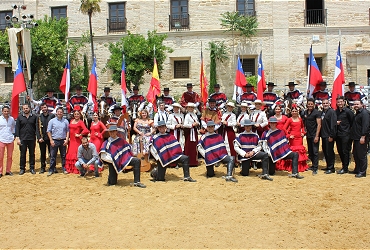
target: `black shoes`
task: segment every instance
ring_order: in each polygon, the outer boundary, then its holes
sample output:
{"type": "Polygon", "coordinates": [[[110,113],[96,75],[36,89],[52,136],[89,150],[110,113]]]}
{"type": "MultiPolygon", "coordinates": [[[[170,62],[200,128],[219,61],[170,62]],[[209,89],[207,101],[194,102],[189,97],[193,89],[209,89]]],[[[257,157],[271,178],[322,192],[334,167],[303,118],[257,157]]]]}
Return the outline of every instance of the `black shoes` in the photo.
{"type": "Polygon", "coordinates": [[[329,169],[324,172],[326,174],[330,174],[335,173],[335,169],[329,169]]]}
{"type": "Polygon", "coordinates": [[[21,175],[25,174],[25,170],[23,169],[21,169],[19,173],[19,175],[21,175]]]}
{"type": "Polygon", "coordinates": [[[4,174],[0,174],[0,179],[3,175],[4,174]]]}
{"type": "Polygon", "coordinates": [[[41,168],[39,174],[43,174],[45,172],[45,168],[41,168]]]}
{"type": "Polygon", "coordinates": [[[235,183],[239,181],[232,176],[226,176],[224,177],[226,181],[235,182],[235,183]]]}
{"type": "Polygon", "coordinates": [[[330,169],[326,167],[327,168],[320,169],[324,171],[330,170],[330,169]]]}
{"type": "Polygon", "coordinates": [[[300,173],[296,173],[294,174],[290,174],[289,177],[299,179],[303,179],[304,177],[300,175],[298,174],[300,173]]]}
{"type": "Polygon", "coordinates": [[[146,188],[146,185],[145,185],[140,182],[137,182],[133,183],[134,188],[135,187],[146,188]]]}
{"type": "Polygon", "coordinates": [[[30,173],[34,175],[35,174],[36,174],[35,170],[33,168],[32,170],[31,168],[30,173]]]}
{"type": "Polygon", "coordinates": [[[359,173],[354,176],[357,178],[359,178],[366,177],[366,173],[364,174],[359,173]]]}
{"type": "Polygon", "coordinates": [[[354,171],[349,171],[349,174],[356,174],[354,175],[358,174],[358,172],[353,170],[354,171]]]}
{"type": "Polygon", "coordinates": [[[56,172],[52,171],[49,171],[47,175],[47,177],[48,177],[54,174],[56,172]]]}
{"type": "Polygon", "coordinates": [[[312,175],[317,175],[318,173],[318,171],[316,170],[312,170],[312,175]]]}
{"type": "Polygon", "coordinates": [[[196,180],[195,180],[190,177],[185,177],[183,180],[186,182],[196,182],[196,180]]]}
{"type": "Polygon", "coordinates": [[[268,174],[262,174],[264,175],[259,175],[257,176],[264,180],[274,181],[273,180],[268,174]]]}
{"type": "Polygon", "coordinates": [[[341,168],[338,172],[337,170],[337,174],[344,174],[349,172],[349,171],[342,168],[342,170],[341,168]]]}
{"type": "Polygon", "coordinates": [[[95,173],[94,177],[97,178],[99,178],[100,177],[99,173],[95,173]]]}
{"type": "Polygon", "coordinates": [[[13,176],[13,173],[11,172],[6,172],[5,176],[6,175],[13,176]]]}

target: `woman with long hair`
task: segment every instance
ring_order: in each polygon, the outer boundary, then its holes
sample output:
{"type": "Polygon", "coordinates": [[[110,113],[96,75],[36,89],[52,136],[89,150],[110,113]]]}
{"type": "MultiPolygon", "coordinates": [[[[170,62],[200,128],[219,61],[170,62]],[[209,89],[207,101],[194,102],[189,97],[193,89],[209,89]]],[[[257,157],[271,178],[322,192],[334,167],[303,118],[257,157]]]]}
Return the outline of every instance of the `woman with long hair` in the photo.
{"type": "Polygon", "coordinates": [[[98,112],[96,110],[93,114],[92,118],[92,122],[90,128],[90,142],[94,144],[98,153],[100,150],[100,148],[104,140],[103,135],[106,130],[106,126],[100,121],[98,112]]]}
{"type": "Polygon", "coordinates": [[[155,131],[154,126],[154,122],[149,117],[149,112],[145,109],[143,109],[139,114],[139,118],[136,119],[134,125],[133,129],[137,134],[133,142],[133,154],[136,155],[140,153],[144,155],[148,154],[149,152],[149,146],[151,139],[152,136],[155,131]]]}
{"type": "Polygon", "coordinates": [[[78,106],[74,109],[73,114],[73,120],[72,118],[69,124],[70,136],[70,140],[68,146],[66,158],[66,164],[65,166],[66,170],[65,174],[70,173],[79,174],[79,170],[75,167],[75,163],[78,161],[77,156],[78,148],[81,144],[81,140],[83,135],[88,135],[89,131],[82,120],[82,115],[80,111],[81,110],[78,106]]]}

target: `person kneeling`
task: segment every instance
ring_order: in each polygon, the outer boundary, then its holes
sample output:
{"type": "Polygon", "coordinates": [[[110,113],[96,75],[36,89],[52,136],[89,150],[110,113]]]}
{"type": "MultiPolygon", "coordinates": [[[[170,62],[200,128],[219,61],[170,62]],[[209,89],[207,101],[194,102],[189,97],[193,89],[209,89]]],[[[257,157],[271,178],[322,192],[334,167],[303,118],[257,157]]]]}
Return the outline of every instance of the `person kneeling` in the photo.
{"type": "Polygon", "coordinates": [[[257,134],[252,131],[252,127],[255,123],[247,119],[246,119],[241,122],[241,126],[244,126],[245,131],[239,134],[234,141],[234,148],[238,155],[238,160],[242,162],[242,166],[241,175],[244,176],[248,176],[251,162],[251,160],[262,160],[262,175],[259,175],[260,178],[272,181],[273,179],[269,176],[268,171],[269,157],[267,153],[261,151],[262,147],[259,144],[259,138],[258,134],[257,134]]]}
{"type": "Polygon", "coordinates": [[[145,188],[146,186],[140,182],[140,171],[141,163],[140,159],[134,157],[131,149],[131,145],[129,144],[123,139],[117,136],[117,125],[110,125],[108,130],[110,136],[103,144],[99,154],[102,161],[107,163],[109,167],[108,185],[114,185],[117,183],[118,173],[122,172],[127,166],[133,166],[134,180],[133,185],[141,188],[145,188]]]}
{"type": "Polygon", "coordinates": [[[269,122],[270,130],[263,132],[261,139],[263,146],[264,151],[268,153],[270,157],[269,162],[269,174],[274,176],[275,172],[275,164],[278,160],[285,159],[292,159],[292,174],[288,176],[299,179],[305,178],[299,175],[298,170],[298,153],[291,151],[284,132],[276,127],[278,120],[274,117],[269,118],[269,122]]]}
{"type": "Polygon", "coordinates": [[[189,162],[189,157],[183,154],[182,149],[180,144],[177,140],[173,134],[166,133],[167,128],[166,126],[166,122],[162,120],[158,122],[157,128],[159,132],[153,136],[150,147],[150,151],[152,155],[157,161],[157,168],[153,169],[151,173],[151,177],[153,177],[153,181],[165,181],[165,176],[166,170],[168,165],[172,163],[181,163],[183,170],[184,177],[183,181],[193,182],[197,182],[190,177],[189,162]]]}
{"type": "Polygon", "coordinates": [[[198,150],[205,160],[207,172],[207,177],[215,177],[214,169],[214,165],[219,162],[227,163],[227,176],[225,177],[226,181],[238,182],[233,176],[234,164],[235,160],[233,156],[228,155],[224,141],[221,135],[214,132],[216,123],[212,121],[207,121],[207,131],[201,138],[198,144],[198,150]]]}
{"type": "Polygon", "coordinates": [[[85,136],[81,139],[82,143],[78,148],[78,152],[77,156],[78,160],[75,164],[76,168],[78,169],[80,173],[80,177],[84,177],[85,176],[88,169],[91,164],[94,164],[94,169],[95,177],[99,177],[98,167],[99,161],[98,154],[95,146],[93,143],[89,143],[88,138],[85,136]]]}

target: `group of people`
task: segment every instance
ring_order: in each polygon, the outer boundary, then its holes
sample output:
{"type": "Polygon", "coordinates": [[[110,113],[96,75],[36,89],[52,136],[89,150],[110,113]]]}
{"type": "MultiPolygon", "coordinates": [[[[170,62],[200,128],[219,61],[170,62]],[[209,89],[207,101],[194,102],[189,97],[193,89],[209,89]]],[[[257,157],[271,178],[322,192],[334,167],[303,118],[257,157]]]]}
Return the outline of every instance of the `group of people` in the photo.
{"type": "Polygon", "coordinates": [[[139,88],[134,86],[133,93],[128,99],[129,105],[126,109],[117,105],[115,99],[110,96],[110,88],[104,88],[104,94],[99,100],[105,103],[110,114],[109,119],[105,122],[100,121],[101,112],[96,107],[92,113],[91,123],[87,124],[82,120],[89,108],[87,98],[81,94],[83,89],[78,85],[75,95],[70,98],[67,108],[72,115],[70,119],[64,118],[64,109],[51,90],[39,101],[29,100],[37,106],[37,112],[33,113],[29,104],[23,104],[21,113],[15,120],[9,114],[9,107],[4,106],[0,118],[0,178],[3,174],[3,162],[5,147],[7,151],[7,162],[5,175],[11,175],[12,155],[15,140],[20,149],[20,175],[25,174],[27,149],[29,156],[29,172],[35,175],[35,148],[37,140],[40,148],[41,160],[40,174],[46,172],[47,149],[50,156],[49,176],[57,173],[56,164],[57,151],[60,152],[63,174],[74,173],[82,177],[91,172],[98,178],[104,162],[109,165],[108,185],[117,184],[117,174],[132,167],[134,175],[134,186],[145,187],[140,181],[140,167],[144,159],[148,161],[150,156],[156,160],[158,166],[150,173],[154,181],[164,181],[167,167],[183,167],[184,181],[195,182],[190,176],[190,167],[199,166],[198,156],[203,157],[206,165],[206,176],[210,178],[215,176],[214,168],[223,163],[227,166],[225,181],[237,182],[234,173],[236,167],[241,166],[241,176],[248,176],[251,168],[262,168],[261,178],[269,181],[276,170],[291,171],[290,177],[300,179],[304,177],[298,173],[311,170],[314,176],[318,173],[318,163],[319,141],[321,140],[326,163],[325,174],[335,173],[334,160],[334,141],[342,164],[337,174],[349,173],[350,154],[353,147],[356,177],[365,177],[367,166],[367,149],[369,126],[369,113],[363,106],[364,94],[355,91],[355,83],[349,82],[349,91],[344,95],[332,100],[324,82],[320,84],[321,89],[305,102],[302,93],[297,89],[294,82],[288,82],[289,90],[282,101],[273,90],[276,85],[269,81],[267,90],[263,95],[264,100],[259,100],[253,90],[253,85],[247,84],[243,94],[238,96],[237,104],[228,101],[226,95],[220,91],[220,85],[216,84],[207,104],[202,103],[199,95],[194,91],[191,83],[186,85],[187,89],[177,104],[169,94],[169,88],[164,88],[164,92],[157,100],[157,112],[153,115],[153,106],[139,93],[139,88]],[[289,113],[282,102],[290,99],[289,113]],[[336,101],[337,109],[333,110],[330,106],[331,101],[336,101]],[[307,140],[308,156],[303,143],[304,136],[307,140]],[[312,167],[307,166],[307,159],[311,159],[312,167]]]}

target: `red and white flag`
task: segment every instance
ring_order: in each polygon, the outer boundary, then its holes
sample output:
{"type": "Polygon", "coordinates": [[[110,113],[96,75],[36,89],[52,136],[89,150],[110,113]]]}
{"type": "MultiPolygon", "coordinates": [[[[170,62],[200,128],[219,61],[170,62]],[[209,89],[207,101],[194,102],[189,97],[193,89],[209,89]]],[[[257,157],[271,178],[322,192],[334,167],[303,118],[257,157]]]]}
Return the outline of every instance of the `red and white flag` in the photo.
{"type": "Polygon", "coordinates": [[[69,100],[70,82],[70,65],[69,58],[69,54],[67,51],[67,62],[65,67],[64,70],[62,78],[59,89],[64,93],[65,97],[65,101],[67,104],[69,100]]]}
{"type": "Polygon", "coordinates": [[[336,59],[335,71],[334,76],[334,80],[332,92],[332,100],[331,105],[333,109],[336,109],[336,98],[339,96],[343,96],[344,94],[344,86],[345,80],[343,67],[341,55],[340,50],[340,44],[339,42],[338,49],[336,59]]]}
{"type": "Polygon", "coordinates": [[[16,70],[14,74],[14,79],[12,92],[11,107],[11,116],[15,119],[17,119],[19,112],[19,94],[25,91],[26,91],[26,85],[22,68],[21,62],[21,58],[19,56],[16,70]]]}

